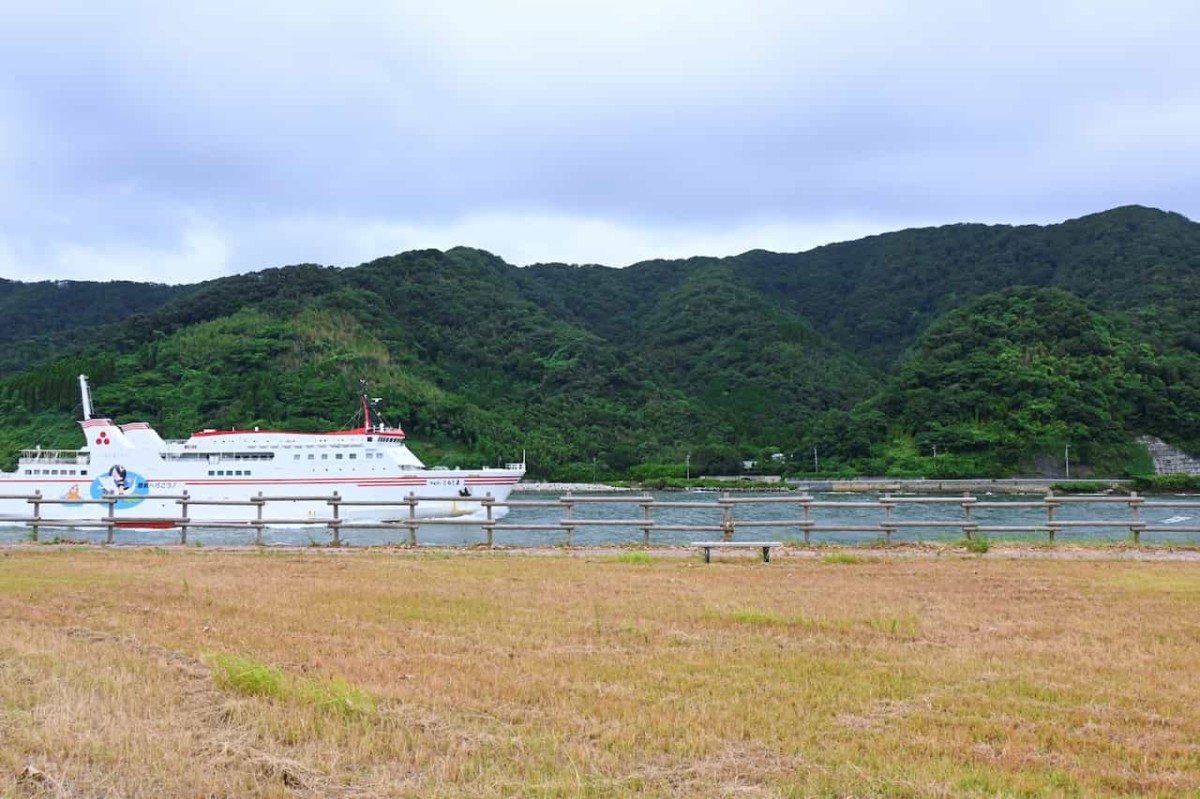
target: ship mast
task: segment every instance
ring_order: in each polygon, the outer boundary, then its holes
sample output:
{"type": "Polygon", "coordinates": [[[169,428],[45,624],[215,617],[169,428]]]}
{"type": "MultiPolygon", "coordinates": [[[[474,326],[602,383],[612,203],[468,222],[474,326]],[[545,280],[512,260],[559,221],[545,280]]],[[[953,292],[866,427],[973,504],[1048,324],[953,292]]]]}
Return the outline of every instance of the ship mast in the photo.
{"type": "Polygon", "coordinates": [[[79,374],[79,380],[82,399],[83,413],[83,420],[86,421],[92,419],[92,407],[87,375],[79,374]]]}
{"type": "Polygon", "coordinates": [[[360,392],[363,411],[364,429],[368,432],[376,432],[387,426],[379,412],[378,405],[380,400],[369,396],[368,382],[364,379],[360,379],[360,392]]]}
{"type": "Polygon", "coordinates": [[[384,432],[398,434],[399,438],[403,438],[403,432],[400,427],[394,425],[384,418],[380,407],[383,401],[383,397],[371,397],[369,393],[369,387],[366,379],[360,379],[359,384],[363,418],[363,432],[384,432]]]}
{"type": "Polygon", "coordinates": [[[366,379],[359,379],[360,395],[360,400],[362,404],[363,422],[363,428],[364,432],[371,432],[373,426],[368,394],[368,389],[366,379]]]}

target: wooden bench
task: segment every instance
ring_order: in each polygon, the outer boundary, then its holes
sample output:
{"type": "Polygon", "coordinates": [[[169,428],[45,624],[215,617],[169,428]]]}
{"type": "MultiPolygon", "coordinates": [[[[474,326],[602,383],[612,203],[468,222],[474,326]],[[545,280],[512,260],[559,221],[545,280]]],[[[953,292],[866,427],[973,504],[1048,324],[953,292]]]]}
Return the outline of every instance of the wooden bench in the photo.
{"type": "Polygon", "coordinates": [[[716,549],[736,549],[753,548],[762,550],[762,559],[764,563],[770,562],[770,548],[782,546],[782,542],[776,541],[704,541],[700,542],[692,542],[691,546],[702,548],[705,563],[711,563],[711,550],[716,549]]]}

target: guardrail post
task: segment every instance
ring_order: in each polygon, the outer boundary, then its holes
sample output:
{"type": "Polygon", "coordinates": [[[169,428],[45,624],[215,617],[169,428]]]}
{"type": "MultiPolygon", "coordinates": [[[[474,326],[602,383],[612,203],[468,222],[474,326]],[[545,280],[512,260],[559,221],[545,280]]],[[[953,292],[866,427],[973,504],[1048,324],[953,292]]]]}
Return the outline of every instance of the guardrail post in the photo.
{"type": "Polygon", "coordinates": [[[884,493],[880,501],[884,511],[883,527],[885,539],[885,545],[890,546],[892,543],[892,538],[894,530],[893,517],[893,510],[896,504],[890,501],[890,493],[884,493]]]}
{"type": "Polygon", "coordinates": [[[265,503],[262,492],[260,490],[255,497],[250,501],[256,505],[256,520],[254,524],[256,531],[255,546],[263,546],[262,534],[263,532],[263,512],[265,503]]]}
{"type": "Polygon", "coordinates": [[[565,546],[569,547],[573,546],[573,534],[576,526],[571,523],[573,519],[573,509],[575,502],[570,491],[559,500],[565,505],[563,523],[565,534],[565,546]]]}
{"type": "Polygon", "coordinates": [[[486,519],[484,523],[484,528],[486,536],[486,544],[489,549],[494,548],[494,527],[495,523],[493,510],[494,506],[494,501],[491,492],[487,492],[483,498],[482,503],[486,509],[486,519]]]}
{"type": "Polygon", "coordinates": [[[651,495],[645,494],[641,503],[640,502],[643,512],[643,523],[642,527],[643,537],[643,546],[648,548],[650,544],[650,535],[652,523],[651,518],[651,508],[654,501],[651,495]]]}
{"type": "Polygon", "coordinates": [[[722,541],[732,541],[735,527],[733,516],[733,504],[728,491],[722,493],[720,503],[722,506],[722,519],[721,523],[722,537],[722,541]]]}
{"type": "Polygon", "coordinates": [[[1130,530],[1134,545],[1140,545],[1140,534],[1143,524],[1140,520],[1139,512],[1141,503],[1144,502],[1144,498],[1138,496],[1137,491],[1130,491],[1129,503],[1131,511],[1131,519],[1130,530]]]}
{"type": "Polygon", "coordinates": [[[409,512],[408,520],[405,522],[408,529],[408,545],[416,547],[417,543],[417,538],[416,534],[417,530],[416,511],[417,502],[414,492],[410,490],[406,498],[408,506],[409,512]]]}
{"type": "Polygon", "coordinates": [[[107,531],[106,536],[106,544],[111,545],[113,541],[115,522],[115,506],[117,502],[117,497],[113,494],[106,493],[105,496],[108,506],[108,510],[106,522],[107,531]]]}
{"type": "Polygon", "coordinates": [[[332,517],[329,524],[332,534],[332,542],[333,546],[341,546],[340,531],[340,496],[339,492],[335,491],[331,499],[327,501],[332,509],[332,517]]]}
{"type": "Polygon", "coordinates": [[[803,532],[804,542],[807,547],[811,544],[811,529],[810,504],[812,500],[811,496],[804,496],[799,501],[803,511],[803,532]]]}
{"type": "Polygon", "coordinates": [[[977,525],[973,517],[973,505],[975,498],[968,492],[964,492],[961,503],[964,513],[962,526],[964,538],[969,541],[973,539],[975,530],[977,525]]]}
{"type": "Polygon", "coordinates": [[[42,496],[40,489],[35,491],[33,497],[27,500],[33,505],[33,521],[31,535],[31,539],[35,544],[39,539],[39,521],[41,517],[40,511],[42,496]]]}
{"type": "Polygon", "coordinates": [[[188,514],[188,505],[190,496],[188,490],[185,488],[179,501],[180,507],[180,518],[179,522],[180,530],[180,544],[185,546],[187,542],[188,514]]]}
{"type": "Polygon", "coordinates": [[[1044,501],[1046,506],[1047,518],[1048,539],[1049,543],[1054,543],[1056,538],[1056,530],[1054,524],[1054,516],[1056,507],[1059,503],[1054,500],[1054,493],[1052,488],[1047,490],[1047,494],[1044,501]]]}

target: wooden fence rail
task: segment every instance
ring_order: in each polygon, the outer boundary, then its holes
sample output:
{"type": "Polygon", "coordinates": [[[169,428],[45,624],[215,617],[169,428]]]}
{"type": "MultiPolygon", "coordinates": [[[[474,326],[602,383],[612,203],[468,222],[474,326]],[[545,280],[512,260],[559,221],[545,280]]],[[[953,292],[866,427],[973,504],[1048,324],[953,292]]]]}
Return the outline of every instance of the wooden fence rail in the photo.
{"type": "Polygon", "coordinates": [[[416,546],[421,526],[476,524],[482,528],[488,548],[494,546],[496,532],[523,531],[560,531],[563,545],[573,546],[576,532],[582,528],[624,527],[640,530],[642,545],[650,545],[653,532],[711,533],[731,542],[739,530],[759,528],[794,529],[808,546],[814,533],[876,533],[889,545],[898,531],[913,529],[958,529],[968,541],[983,533],[1043,533],[1052,544],[1060,532],[1085,528],[1127,529],[1135,545],[1145,533],[1200,533],[1200,525],[1152,524],[1145,520],[1146,509],[1200,509],[1200,500],[1153,500],[1132,492],[1126,496],[1061,496],[1049,493],[1042,499],[1005,502],[982,500],[968,493],[958,497],[899,497],[885,494],[876,500],[834,501],[814,499],[811,495],[735,497],[726,492],[714,501],[659,500],[650,495],[579,496],[569,493],[555,499],[496,501],[489,495],[473,500],[481,506],[481,518],[420,518],[418,512],[421,502],[455,502],[462,497],[410,494],[392,501],[350,501],[335,492],[328,495],[255,495],[242,499],[199,499],[187,493],[154,495],[154,499],[172,501],[179,507],[179,516],[146,518],[117,512],[120,495],[107,495],[99,499],[68,500],[40,495],[0,495],[0,500],[25,500],[31,507],[30,515],[0,519],[0,524],[27,525],[35,542],[44,528],[104,528],[106,543],[113,544],[115,530],[139,524],[178,528],[180,544],[186,544],[191,529],[253,529],[255,545],[263,545],[263,529],[274,526],[305,526],[327,529],[333,546],[343,545],[343,530],[404,530],[407,544],[416,546]],[[975,514],[978,509],[1018,509],[1042,508],[1045,520],[1034,524],[982,523],[975,514]],[[1085,505],[1126,505],[1129,517],[1121,519],[1063,519],[1056,514],[1066,506],[1085,505]],[[563,516],[555,522],[501,522],[495,512],[501,508],[560,508],[563,516]],[[330,515],[307,518],[274,517],[267,512],[273,503],[300,501],[328,505],[330,515]],[[903,506],[939,506],[956,505],[962,510],[960,518],[897,518],[896,510],[903,506]],[[92,519],[58,519],[45,513],[46,505],[104,505],[104,516],[92,519]],[[342,509],[359,507],[401,508],[401,520],[389,522],[346,519],[342,509]],[[576,515],[580,507],[601,504],[640,507],[640,516],[606,519],[576,515]],[[739,517],[738,509],[773,504],[791,505],[798,513],[797,518],[763,519],[739,517]],[[709,524],[670,523],[653,517],[658,510],[683,509],[715,515],[709,524]],[[249,513],[237,518],[206,520],[191,518],[189,511],[199,506],[245,508],[249,513]],[[848,510],[878,510],[882,516],[875,523],[849,523],[823,517],[848,510]]]}

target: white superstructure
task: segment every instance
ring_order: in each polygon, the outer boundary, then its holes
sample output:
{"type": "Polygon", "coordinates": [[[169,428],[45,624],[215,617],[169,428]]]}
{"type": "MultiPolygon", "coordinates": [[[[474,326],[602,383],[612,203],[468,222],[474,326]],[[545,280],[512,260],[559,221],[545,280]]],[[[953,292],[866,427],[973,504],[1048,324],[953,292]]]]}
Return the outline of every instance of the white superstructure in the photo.
{"type": "MultiPolygon", "coordinates": [[[[264,517],[282,522],[330,518],[328,498],[335,493],[347,503],[394,502],[412,495],[446,499],[419,502],[416,514],[422,518],[464,516],[481,513],[480,499],[488,495],[503,502],[524,473],[524,463],[476,470],[427,469],[406,445],[404,431],[383,422],[364,388],[362,400],[363,426],[351,430],[316,434],[267,430],[202,430],[184,441],[164,441],[147,422],[118,425],[108,418],[93,418],[86,376],[80,376],[84,418],[80,423],[86,442],[79,450],[24,450],[15,472],[0,473],[0,495],[40,495],[62,502],[41,504],[41,516],[45,521],[102,519],[109,513],[108,503],[84,502],[116,496],[114,512],[120,527],[165,527],[182,514],[178,496],[188,494],[187,518],[200,521],[251,521],[258,510],[253,506],[203,505],[204,501],[283,497],[298,498],[268,502],[264,517]]],[[[398,521],[408,518],[409,507],[348,504],[339,508],[340,519],[398,521]]],[[[32,508],[25,499],[0,499],[0,519],[29,517],[32,508]]],[[[494,509],[495,518],[504,514],[502,507],[494,509]]]]}

